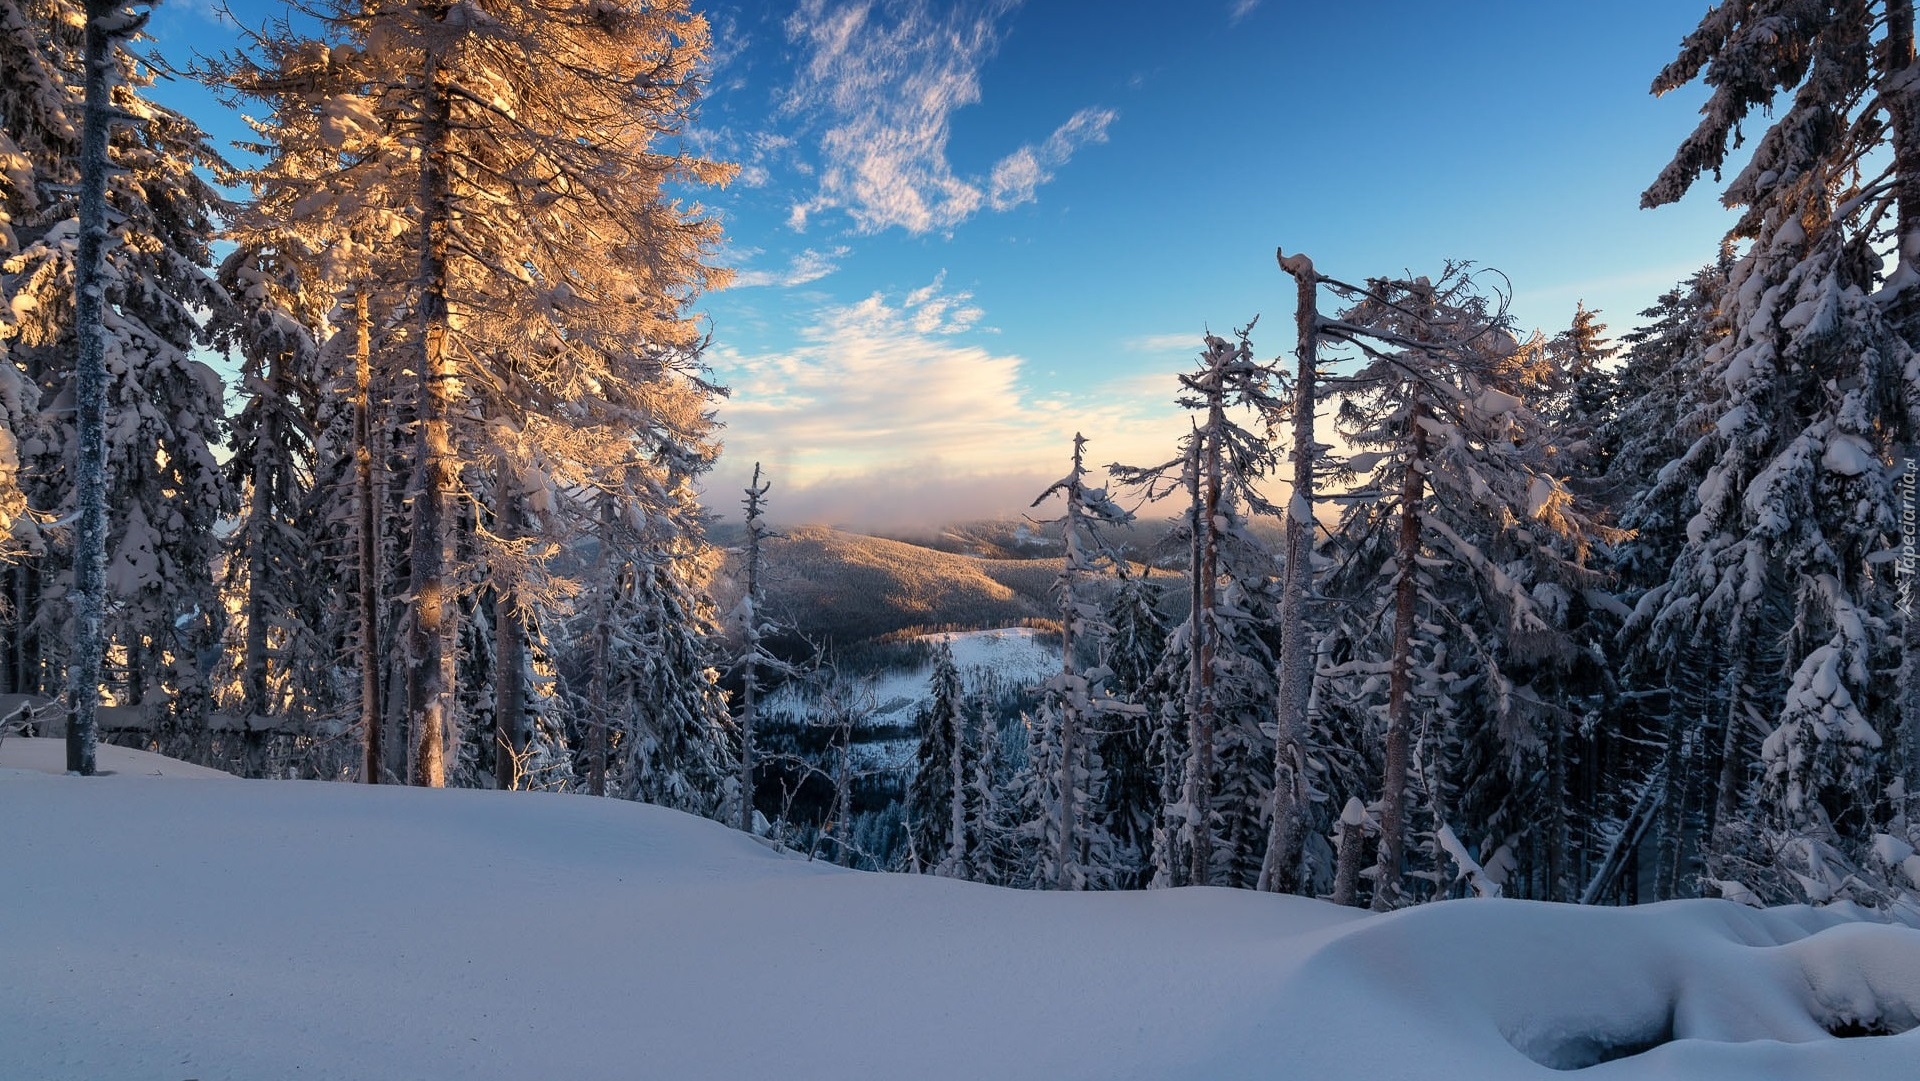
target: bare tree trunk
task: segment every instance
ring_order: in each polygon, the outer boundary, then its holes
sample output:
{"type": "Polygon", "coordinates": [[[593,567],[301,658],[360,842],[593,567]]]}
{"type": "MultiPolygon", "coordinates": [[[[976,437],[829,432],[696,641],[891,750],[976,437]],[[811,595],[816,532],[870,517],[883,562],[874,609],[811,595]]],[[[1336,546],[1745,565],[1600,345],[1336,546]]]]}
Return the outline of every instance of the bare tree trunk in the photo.
{"type": "Polygon", "coordinates": [[[761,465],[756,461],[746,500],[747,562],[746,590],[748,618],[744,631],[746,657],[743,667],[742,704],[739,721],[741,750],[739,769],[740,809],[738,825],[742,831],[751,833],[753,828],[754,796],[754,736],[757,689],[757,662],[760,650],[761,558],[761,501],[768,489],[761,482],[761,465]]]}
{"type": "Polygon", "coordinates": [[[1551,802],[1546,836],[1548,869],[1547,891],[1541,899],[1558,902],[1570,900],[1570,883],[1568,861],[1571,851],[1566,803],[1568,788],[1568,779],[1565,722],[1557,713],[1550,718],[1551,730],[1548,751],[1548,780],[1551,802]]]}
{"type": "Polygon", "coordinates": [[[1357,798],[1351,796],[1339,820],[1337,840],[1335,885],[1330,900],[1337,905],[1350,906],[1356,904],[1366,815],[1365,810],[1357,798]]]}
{"type": "Polygon", "coordinates": [[[451,438],[453,385],[457,374],[448,348],[447,238],[452,203],[444,159],[450,124],[450,106],[439,76],[438,57],[430,52],[425,63],[421,161],[420,356],[413,528],[410,540],[412,613],[407,702],[418,739],[414,783],[438,788],[446,784],[446,743],[453,734],[455,715],[453,630],[457,613],[450,576],[453,532],[449,522],[456,468],[451,438]]]}
{"type": "Polygon", "coordinates": [[[1277,252],[1282,267],[1296,279],[1297,364],[1292,435],[1293,487],[1289,502],[1281,618],[1282,644],[1278,678],[1275,780],[1268,843],[1257,888],[1290,893],[1298,888],[1296,872],[1309,801],[1306,789],[1306,753],[1312,685],[1312,645],[1308,611],[1315,521],[1313,511],[1315,449],[1314,432],[1318,342],[1317,277],[1311,260],[1300,254],[1289,258],[1277,252]]]}
{"type": "Polygon", "coordinates": [[[964,709],[954,709],[950,721],[952,753],[950,755],[950,832],[947,872],[951,877],[962,878],[967,877],[965,812],[966,806],[966,781],[963,749],[965,745],[967,728],[964,709]]]}
{"type": "Polygon", "coordinates": [[[851,784],[852,778],[850,749],[852,722],[849,716],[841,718],[836,736],[836,803],[833,821],[837,844],[837,861],[840,866],[850,867],[852,862],[851,784]]]}
{"type": "MultiPolygon", "coordinates": [[[[1075,861],[1076,801],[1075,764],[1079,721],[1077,695],[1079,674],[1075,654],[1075,625],[1079,614],[1075,589],[1077,574],[1077,544],[1082,530],[1079,483],[1084,468],[1083,459],[1084,438],[1076,431],[1071,474],[1073,482],[1066,494],[1067,505],[1063,521],[1064,581],[1062,591],[1062,673],[1064,688],[1060,719],[1060,754],[1058,790],[1059,814],[1054,888],[1062,890],[1075,888],[1070,870],[1075,861]]],[[[954,753],[958,755],[960,746],[956,743],[954,753]]]]}
{"type": "Polygon", "coordinates": [[[1395,625],[1390,663],[1388,725],[1386,737],[1386,758],[1381,805],[1381,832],[1376,883],[1372,906],[1375,911],[1384,911],[1400,904],[1404,895],[1404,868],[1406,837],[1406,793],[1409,780],[1412,672],[1412,632],[1418,589],[1417,557],[1422,543],[1421,504],[1424,497],[1425,435],[1420,423],[1428,416],[1424,402],[1415,401],[1408,420],[1414,449],[1403,479],[1399,531],[1395,557],[1395,625]]]}
{"type": "Polygon", "coordinates": [[[78,518],[75,534],[72,604],[74,626],[67,692],[69,717],[66,739],[67,771],[90,777],[96,772],[97,719],[101,666],[105,650],[105,573],[107,537],[106,384],[104,308],[106,284],[108,138],[113,112],[109,89],[118,35],[106,25],[121,11],[116,0],[85,0],[85,98],[82,133],[75,327],[78,351],[75,370],[76,436],[75,501],[78,518]]]}
{"type": "Polygon", "coordinates": [[[1189,880],[1192,885],[1211,885],[1213,740],[1215,727],[1214,654],[1213,616],[1217,601],[1219,545],[1216,523],[1221,489],[1220,452],[1217,434],[1223,415],[1216,387],[1209,413],[1211,436],[1207,437],[1202,448],[1204,473],[1200,480],[1197,517],[1199,562],[1194,571],[1196,602],[1192,615],[1194,672],[1193,676],[1195,707],[1192,712],[1188,770],[1185,796],[1194,828],[1190,857],[1189,880]]]}
{"type": "Polygon", "coordinates": [[[1706,669],[1698,642],[1684,644],[1674,670],[1688,681],[1671,689],[1665,721],[1667,744],[1663,751],[1661,771],[1665,790],[1659,812],[1659,835],[1656,848],[1654,891],[1656,901],[1678,898],[1687,852],[1686,832],[1696,784],[1704,706],[1691,681],[1692,673],[1706,669]]]}
{"type": "MultiPolygon", "coordinates": [[[[495,609],[496,635],[494,743],[494,776],[497,789],[511,790],[518,780],[519,753],[524,745],[522,728],[527,694],[526,663],[526,629],[516,582],[499,589],[495,609]]],[[[521,524],[519,497],[511,470],[503,460],[500,467],[496,495],[498,503],[498,525],[501,535],[508,540],[518,537],[521,524]]]]}
{"type": "MultiPolygon", "coordinates": [[[[252,501],[247,522],[248,540],[247,593],[243,672],[244,711],[249,717],[268,713],[268,630],[270,608],[263,589],[270,572],[266,549],[270,514],[274,503],[274,472],[270,450],[280,443],[276,409],[263,410],[256,444],[252,482],[252,501]]],[[[269,401],[284,401],[280,364],[270,361],[267,376],[269,401]]],[[[253,727],[249,724],[246,730],[251,737],[253,727]]]]}
{"type": "Polygon", "coordinates": [[[1745,770],[1744,745],[1740,737],[1741,727],[1747,723],[1746,713],[1748,668],[1748,649],[1744,635],[1735,635],[1734,662],[1727,681],[1726,721],[1722,731],[1722,752],[1712,816],[1706,834],[1717,842],[1737,817],[1743,789],[1742,781],[1745,770]]]}
{"type": "Polygon", "coordinates": [[[363,739],[362,782],[378,785],[383,764],[382,750],[381,667],[378,602],[381,577],[373,464],[370,339],[370,318],[365,291],[356,289],[354,304],[356,396],[354,422],[358,517],[358,551],[360,578],[358,594],[360,633],[358,648],[361,680],[359,721],[363,739]]]}
{"type": "Polygon", "coordinates": [[[609,552],[614,514],[612,495],[603,492],[600,496],[600,539],[595,561],[595,580],[600,591],[595,618],[590,693],[591,716],[588,737],[588,791],[592,796],[606,795],[608,743],[607,667],[609,663],[612,601],[618,583],[610,579],[611,561],[609,552]]]}

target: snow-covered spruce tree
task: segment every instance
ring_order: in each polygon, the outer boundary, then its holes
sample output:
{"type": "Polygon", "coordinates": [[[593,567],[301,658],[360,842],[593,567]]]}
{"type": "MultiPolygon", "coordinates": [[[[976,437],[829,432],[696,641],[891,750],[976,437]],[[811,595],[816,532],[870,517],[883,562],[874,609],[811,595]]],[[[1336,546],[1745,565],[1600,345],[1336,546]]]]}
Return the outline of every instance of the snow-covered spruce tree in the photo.
{"type": "Polygon", "coordinates": [[[698,570],[696,558],[657,551],[658,560],[622,567],[612,613],[608,691],[621,758],[619,791],[630,798],[716,818],[727,817],[737,799],[726,702],[711,662],[718,631],[699,582],[688,578],[698,570]]]}
{"type": "Polygon", "coordinates": [[[1102,529],[1129,526],[1133,515],[1112,501],[1105,488],[1088,485],[1084,461],[1085,438],[1075,433],[1069,474],[1049,486],[1034,502],[1035,507],[1057,495],[1063,500],[1062,517],[1040,525],[1058,530],[1062,545],[1062,568],[1052,589],[1061,614],[1062,670],[1045,684],[1043,700],[1034,721],[1034,741],[1027,767],[1032,830],[1038,843],[1037,880],[1052,889],[1110,888],[1115,880],[1113,843],[1106,822],[1088,813],[1093,794],[1102,785],[1099,760],[1089,754],[1094,738],[1110,724],[1126,726],[1145,709],[1113,698],[1107,689],[1105,667],[1084,668],[1078,652],[1089,637],[1103,632],[1100,607],[1087,596],[1088,580],[1120,564],[1102,529]]]}
{"type": "Polygon", "coordinates": [[[942,640],[935,650],[929,700],[914,715],[919,742],[906,801],[910,867],[917,873],[936,873],[950,877],[962,877],[969,864],[967,806],[967,791],[978,750],[972,737],[963,685],[950,642],[942,640]]]}
{"type": "Polygon", "coordinates": [[[1708,169],[1717,173],[1743,120],[1785,94],[1792,98],[1757,141],[1751,159],[1723,192],[1723,202],[1744,210],[1731,235],[1746,246],[1728,273],[1724,339],[1706,355],[1726,394],[1714,428],[1688,457],[1708,462],[1684,543],[1643,624],[1652,649],[1671,658],[1709,635],[1716,648],[1705,676],[1718,768],[1712,788],[1705,856],[1709,877],[1770,900],[1850,898],[1883,904],[1884,891],[1827,872],[1845,864],[1862,866],[1883,826],[1902,817],[1915,756],[1915,618],[1898,608],[1899,471],[1920,417],[1920,383],[1912,344],[1920,338],[1920,97],[1912,0],[1858,0],[1828,5],[1741,0],[1711,10],[1653,86],[1660,93],[1702,77],[1713,90],[1700,124],[1641,200],[1649,208],[1678,200],[1708,169]],[[1902,671],[1897,693],[1874,673],[1902,671]],[[1883,253],[1897,260],[1883,277],[1883,253]]]}
{"type": "MultiPolygon", "coordinates": [[[[1678,897],[1698,838],[1702,766],[1708,761],[1703,736],[1712,727],[1704,683],[1711,643],[1685,642],[1676,653],[1650,649],[1643,623],[1659,608],[1669,570],[1686,541],[1685,525],[1698,508],[1695,492],[1709,464],[1710,434],[1723,407],[1724,390],[1704,356],[1726,332],[1718,315],[1727,265],[1705,267],[1662,295],[1654,306],[1642,312],[1643,325],[1624,336],[1628,347],[1616,382],[1621,391],[1616,407],[1597,432],[1601,457],[1608,465],[1597,486],[1628,534],[1607,552],[1606,563],[1623,603],[1634,609],[1612,649],[1630,691],[1613,711],[1618,753],[1604,762],[1608,776],[1644,778],[1642,791],[1623,792],[1612,821],[1601,826],[1617,844],[1651,834],[1656,858],[1652,882],[1654,899],[1678,897]]],[[[1626,848],[1617,871],[1625,883],[1637,844],[1626,848]]]]}
{"type": "MultiPolygon", "coordinates": [[[[199,65],[198,77],[239,106],[265,105],[266,117],[248,119],[256,138],[246,147],[262,161],[232,177],[252,193],[225,230],[238,249],[234,258],[271,266],[263,299],[317,336],[309,407],[297,411],[309,425],[311,476],[294,527],[307,549],[301,583],[334,583],[339,566],[354,567],[353,594],[330,592],[306,630],[328,654],[351,655],[351,663],[336,669],[332,699],[306,702],[308,717],[283,717],[280,726],[325,737],[344,725],[325,715],[343,713],[353,699],[353,728],[362,746],[358,773],[369,783],[406,776],[405,762],[388,759],[383,739],[392,709],[384,700],[395,651],[385,648],[383,612],[402,594],[404,583],[391,578],[390,548],[404,545],[399,484],[390,483],[390,452],[404,418],[394,394],[406,386],[409,251],[418,169],[393,151],[397,134],[391,111],[378,108],[379,64],[342,34],[333,46],[299,35],[284,18],[242,32],[245,50],[199,65]]],[[[239,311],[229,339],[272,330],[278,315],[239,311]]],[[[268,416],[287,409],[267,395],[273,384],[255,380],[244,387],[252,409],[268,416]]],[[[266,680],[318,688],[311,672],[280,672],[280,659],[269,654],[266,680]]],[[[253,654],[242,649],[231,662],[244,672],[253,654]]],[[[340,740],[321,738],[313,746],[337,746],[340,740]]],[[[253,633],[252,623],[239,620],[243,635],[253,633]]]]}
{"type": "MultiPolygon", "coordinates": [[[[158,725],[151,738],[176,754],[204,749],[205,673],[217,631],[213,523],[231,504],[210,450],[221,426],[219,379],[189,353],[205,339],[195,313],[223,308],[227,300],[207,273],[214,220],[225,204],[194,170],[220,163],[195,125],[140,96],[152,73],[123,46],[138,33],[145,17],[122,4],[48,2],[8,6],[3,19],[9,41],[29,48],[8,53],[7,132],[28,167],[12,171],[11,248],[1,273],[9,360],[38,387],[41,412],[22,451],[31,505],[77,523],[73,532],[50,536],[45,552],[8,571],[18,626],[30,642],[32,678],[43,689],[63,683],[83,713],[107,685],[122,704],[145,704],[158,725]]],[[[90,726],[84,717],[70,729],[77,760],[88,758],[90,726]]]]}
{"type": "Polygon", "coordinates": [[[1607,336],[1607,326],[1599,321],[1599,312],[1587,308],[1579,301],[1569,327],[1549,339],[1541,351],[1552,386],[1540,409],[1543,419],[1555,429],[1563,464],[1557,468],[1582,480],[1603,474],[1606,466],[1605,445],[1598,437],[1600,428],[1609,420],[1618,395],[1616,362],[1621,348],[1607,336]]]}
{"type": "Polygon", "coordinates": [[[1346,463],[1361,484],[1349,494],[1336,539],[1338,568],[1327,586],[1336,613],[1321,674],[1330,718],[1379,732],[1345,740],[1363,754],[1380,747],[1379,850],[1372,905],[1378,911],[1420,899],[1405,881],[1411,869],[1444,891],[1451,880],[1472,877],[1476,888],[1496,891],[1515,860],[1528,878],[1528,895],[1565,898],[1575,892],[1564,768],[1578,733],[1591,727],[1565,689],[1570,671],[1596,661],[1573,633],[1587,605],[1605,602],[1585,561],[1592,541],[1606,534],[1549,468],[1554,457],[1550,434],[1520,394],[1536,363],[1504,327],[1504,309],[1492,306],[1463,267],[1451,267],[1438,282],[1376,279],[1349,292],[1355,304],[1322,328],[1322,335],[1360,352],[1357,372],[1332,381],[1342,433],[1357,452],[1346,463]],[[1427,868],[1419,869],[1407,847],[1416,830],[1428,840],[1427,868]]]}
{"type": "Polygon", "coordinates": [[[1001,774],[1002,734],[992,699],[983,694],[974,708],[969,737],[973,745],[972,766],[966,778],[965,811],[972,833],[965,839],[968,858],[963,877],[986,884],[1007,885],[1017,882],[1023,870],[1019,865],[1015,815],[1005,796],[1005,784],[1001,774]]]}
{"type": "Polygon", "coordinates": [[[732,662],[740,677],[740,697],[736,723],[739,739],[740,830],[754,832],[756,777],[756,732],[759,693],[765,680],[797,677],[801,669],[767,649],[767,642],[789,630],[771,617],[765,602],[765,542],[782,536],[769,526],[764,517],[770,482],[761,480],[761,464],[757,461],[743,499],[745,540],[742,548],[746,578],[740,601],[729,620],[737,626],[741,647],[732,662]]]}
{"type": "Polygon", "coordinates": [[[1091,746],[1101,766],[1101,778],[1089,805],[1089,816],[1105,825],[1113,850],[1113,878],[1117,889],[1141,889],[1151,880],[1154,829],[1162,808],[1159,781],[1151,751],[1156,706],[1148,692],[1155,669],[1165,652],[1168,632],[1155,585],[1122,561],[1115,566],[1118,575],[1098,631],[1100,665],[1108,672],[1107,687],[1111,696],[1138,709],[1114,714],[1101,722],[1091,746]]]}
{"type": "Polygon", "coordinates": [[[37,499],[43,513],[58,495],[54,484],[33,479],[43,470],[57,467],[63,427],[71,423],[40,407],[42,385],[51,386],[55,369],[70,364],[56,348],[26,349],[16,342],[22,333],[57,339],[60,311],[71,312],[69,285],[48,274],[33,283],[21,282],[19,255],[72,213],[71,188],[79,153],[79,127],[69,74],[81,42],[68,5],[0,0],[0,219],[0,324],[0,428],[4,428],[6,482],[0,482],[0,500],[7,508],[7,552],[0,559],[0,625],[5,628],[0,677],[7,692],[40,695],[58,693],[66,636],[52,607],[40,603],[46,575],[55,572],[47,560],[48,541],[27,509],[37,499]]]}
{"type": "Polygon", "coordinates": [[[1283,406],[1271,389],[1272,369],[1253,359],[1249,326],[1237,332],[1237,343],[1207,334],[1198,372],[1181,374],[1181,405],[1200,414],[1175,459],[1153,467],[1109,466],[1115,480],[1154,499],[1184,490],[1190,506],[1178,530],[1189,546],[1189,619],[1170,636],[1167,656],[1156,679],[1160,726],[1155,738],[1167,793],[1155,842],[1155,883],[1163,886],[1193,884],[1253,886],[1258,876],[1267,831],[1261,827],[1272,775],[1273,745],[1261,728],[1272,716],[1274,668],[1274,557],[1248,528],[1244,513],[1279,514],[1258,488],[1278,462],[1269,442],[1235,421],[1230,413],[1245,411],[1270,424],[1283,406]]]}
{"type": "MultiPolygon", "coordinates": [[[[67,102],[61,81],[46,63],[33,22],[19,0],[5,0],[0,3],[0,269],[5,267],[42,225],[42,209],[54,194],[46,189],[55,179],[45,171],[44,164],[73,157],[72,138],[77,134],[66,121],[67,102]]],[[[15,320],[10,307],[0,307],[0,586],[0,626],[7,628],[6,645],[0,652],[0,687],[11,693],[35,693],[39,690],[38,673],[24,621],[36,590],[16,560],[44,550],[21,477],[21,448],[38,423],[39,388],[8,350],[15,320]]]]}
{"type": "Polygon", "coordinates": [[[299,265],[272,247],[239,247],[221,262],[217,280],[235,303],[231,311],[238,317],[213,325],[213,345],[240,359],[242,407],[233,422],[232,453],[225,466],[229,482],[240,495],[240,518],[228,536],[225,555],[227,589],[240,600],[228,630],[241,648],[228,650],[230,668],[215,687],[216,700],[248,720],[280,716],[309,717],[328,708],[332,648],[321,635],[334,593],[313,562],[314,539],[301,532],[302,516],[313,495],[315,423],[323,373],[318,342],[326,337],[331,299],[308,288],[299,265]]]}
{"type": "MultiPolygon", "coordinates": [[[[412,189],[405,206],[406,278],[385,283],[408,300],[411,395],[412,449],[406,559],[407,697],[417,782],[445,783],[447,751],[463,744],[454,643],[462,590],[481,588],[480,609],[495,608],[493,676],[517,682],[525,668],[512,657],[534,647],[556,617],[528,601],[529,584],[512,578],[568,535],[557,518],[527,515],[526,492],[564,485],[559,474],[612,469],[591,450],[651,454],[657,427],[687,428],[678,417],[650,416],[654,385],[673,384],[671,409],[687,385],[681,367],[659,358],[697,355],[697,332],[684,307],[716,274],[704,263],[718,226],[665,197],[666,183],[723,181],[727,169],[654,146],[678,133],[693,104],[707,28],[683,3],[578,5],[552,0],[463,2],[338,3],[319,14],[330,41],[281,50],[286,57],[318,56],[350,72],[355,84],[313,104],[344,151],[338,167],[314,179],[312,200],[357,208],[365,191],[412,189]],[[461,492],[475,505],[474,533],[463,539],[455,505],[461,492]],[[580,430],[610,431],[627,424],[627,435],[582,443],[580,430]],[[372,134],[354,154],[348,143],[372,134]]],[[[511,706],[525,691],[502,686],[493,697],[495,718],[512,729],[511,706]]],[[[489,747],[518,747],[525,732],[494,732],[489,747]]],[[[586,499],[558,509],[593,516],[586,499]]]]}

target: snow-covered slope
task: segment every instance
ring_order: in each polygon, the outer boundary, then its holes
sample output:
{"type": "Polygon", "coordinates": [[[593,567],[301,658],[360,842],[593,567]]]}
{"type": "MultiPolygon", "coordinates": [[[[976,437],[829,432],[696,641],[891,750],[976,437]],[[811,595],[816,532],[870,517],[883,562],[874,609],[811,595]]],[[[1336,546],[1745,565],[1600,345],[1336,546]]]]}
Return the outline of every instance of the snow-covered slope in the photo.
{"type": "MultiPolygon", "coordinates": [[[[1058,646],[1049,647],[1039,640],[1039,631],[1027,628],[1013,627],[1000,629],[936,633],[919,636],[923,641],[949,643],[964,686],[974,691],[991,679],[1008,686],[1038,686],[1060,669],[1058,646]]],[[[874,687],[875,711],[873,723],[899,724],[911,721],[919,708],[931,700],[931,662],[909,673],[888,673],[877,680],[874,687]]]]}
{"type": "MultiPolygon", "coordinates": [[[[1470,900],[1373,918],[1308,900],[1204,889],[1096,895],[1022,893],[939,879],[851,872],[805,862],[714,824],[651,807],[587,797],[254,781],[186,782],[128,771],[90,780],[8,768],[0,782],[0,1078],[386,1078],[541,1079],[1413,1078],[1540,1079],[1622,1049],[1651,1048],[1579,1073],[1594,1079],[1905,1078],[1920,1059],[1920,1033],[1840,1040],[1826,1027],[1909,1028],[1920,1009],[1920,933],[1802,909],[1761,913],[1710,900],[1614,911],[1470,900]]],[[[39,751],[7,740],[0,769],[39,751]]]]}
{"type": "MultiPolygon", "coordinates": [[[[951,647],[964,685],[972,693],[991,680],[1008,687],[1037,687],[1060,669],[1058,645],[1050,647],[1041,641],[1039,631],[1021,626],[996,629],[955,632],[936,632],[916,637],[930,643],[947,642],[951,647]]],[[[869,688],[871,711],[866,722],[873,725],[904,725],[912,722],[917,710],[931,699],[932,660],[909,670],[886,672],[874,678],[869,688]]],[[[805,716],[816,713],[817,692],[803,685],[790,683],[780,688],[765,700],[768,711],[805,716]]]]}

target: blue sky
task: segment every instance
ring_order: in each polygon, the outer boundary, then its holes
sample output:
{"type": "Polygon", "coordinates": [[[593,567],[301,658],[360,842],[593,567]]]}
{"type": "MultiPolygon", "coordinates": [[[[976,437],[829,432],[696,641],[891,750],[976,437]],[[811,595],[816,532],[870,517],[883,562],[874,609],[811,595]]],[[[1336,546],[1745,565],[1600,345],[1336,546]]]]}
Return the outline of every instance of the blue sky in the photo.
{"type": "MultiPolygon", "coordinates": [[[[730,188],[698,196],[725,224],[737,285],[702,300],[715,340],[709,360],[735,394],[722,408],[727,455],[709,483],[715,509],[731,509],[754,460],[766,462],[777,517],[895,528],[1016,511],[1064,468],[1072,432],[1085,431],[1093,460],[1160,461],[1184,425],[1171,404],[1174,372],[1189,364],[1206,329],[1224,333],[1259,314],[1255,349],[1270,357],[1291,349],[1291,286],[1274,264],[1274,247],[1305,251],[1335,277],[1436,272],[1445,258],[1471,259],[1511,277],[1519,323],[1553,333],[1583,298],[1619,333],[1665,287],[1710,259],[1730,220],[1706,186],[1675,207],[1638,211],[1638,196],[1697,118],[1698,87],[1654,100],[1646,87],[1707,7],[1703,0],[1476,2],[1197,0],[1188,4],[804,0],[704,5],[718,46],[694,146],[743,168],[730,188]]],[[[152,30],[169,52],[219,39],[202,0],[162,5],[152,30]]],[[[244,19],[273,5],[236,4],[244,19]]]]}

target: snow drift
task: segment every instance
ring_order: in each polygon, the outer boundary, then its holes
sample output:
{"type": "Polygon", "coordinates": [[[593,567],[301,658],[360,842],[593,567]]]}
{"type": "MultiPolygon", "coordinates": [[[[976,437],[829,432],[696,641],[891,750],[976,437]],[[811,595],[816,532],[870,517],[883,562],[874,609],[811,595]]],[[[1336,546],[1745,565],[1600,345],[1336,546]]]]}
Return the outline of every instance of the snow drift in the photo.
{"type": "Polygon", "coordinates": [[[933,878],[842,871],[787,855],[718,825],[653,807],[583,797],[227,780],[113,748],[95,780],[60,776],[52,742],[8,739],[0,748],[0,974],[0,1076],[12,1078],[665,1078],[1461,1078],[1726,1079],[1907,1076],[1920,1055],[1920,931],[1875,924],[1838,910],[1752,910],[1719,900],[1621,910],[1463,900],[1374,917],[1308,900],[1213,889],[1090,895],[1023,893],[933,878]]]}

